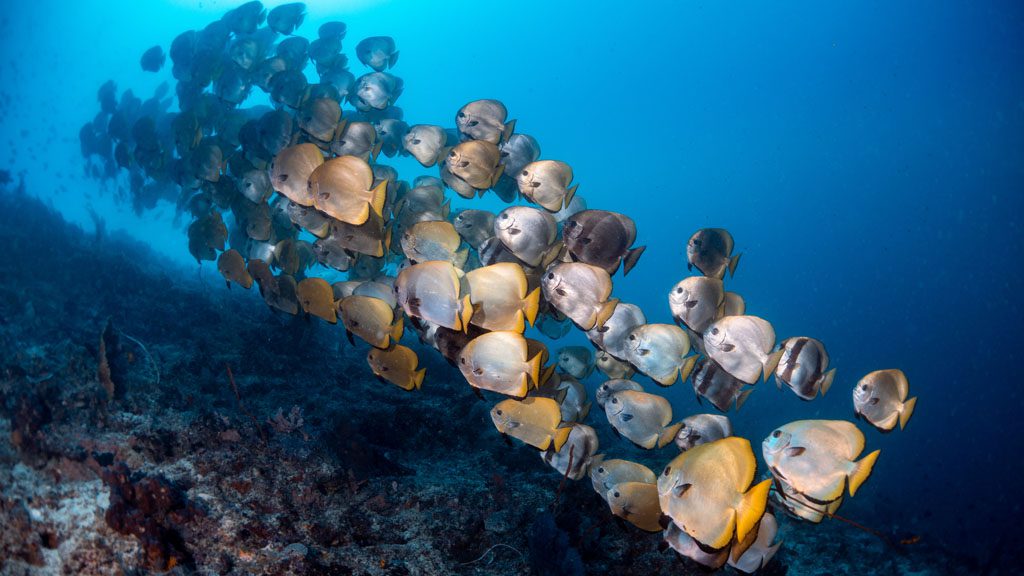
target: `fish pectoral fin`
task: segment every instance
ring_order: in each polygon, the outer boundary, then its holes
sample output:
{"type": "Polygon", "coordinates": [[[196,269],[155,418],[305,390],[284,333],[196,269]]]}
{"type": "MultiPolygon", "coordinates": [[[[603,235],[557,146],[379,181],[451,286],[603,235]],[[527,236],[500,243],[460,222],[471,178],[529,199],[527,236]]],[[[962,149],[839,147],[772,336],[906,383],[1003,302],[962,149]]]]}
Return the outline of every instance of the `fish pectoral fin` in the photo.
{"type": "Polygon", "coordinates": [[[736,346],[730,343],[726,343],[721,346],[722,351],[726,352],[730,352],[734,350],[736,346]]]}
{"type": "Polygon", "coordinates": [[[787,456],[794,457],[802,455],[807,449],[803,447],[790,447],[785,450],[787,456]]]}

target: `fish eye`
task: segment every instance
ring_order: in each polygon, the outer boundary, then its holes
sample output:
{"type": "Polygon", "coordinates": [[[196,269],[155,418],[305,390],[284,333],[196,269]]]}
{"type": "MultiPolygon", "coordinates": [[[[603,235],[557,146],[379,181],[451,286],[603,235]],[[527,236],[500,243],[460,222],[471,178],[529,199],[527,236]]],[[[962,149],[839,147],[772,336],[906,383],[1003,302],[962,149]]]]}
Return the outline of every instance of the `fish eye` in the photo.
{"type": "Polygon", "coordinates": [[[553,273],[548,273],[547,278],[549,280],[554,280],[555,277],[553,273]]]}
{"type": "Polygon", "coordinates": [[[507,213],[503,213],[500,218],[504,220],[509,218],[509,216],[507,213]]]}
{"type": "Polygon", "coordinates": [[[615,491],[613,495],[613,497],[618,498],[620,497],[620,493],[617,491],[615,491]]]}
{"type": "Polygon", "coordinates": [[[681,294],[683,291],[684,290],[680,287],[678,287],[677,286],[676,291],[677,294],[681,294]]]}
{"type": "Polygon", "coordinates": [[[671,470],[671,467],[667,465],[663,472],[663,474],[664,476],[668,476],[671,470]]]}
{"type": "MultiPolygon", "coordinates": [[[[461,118],[465,118],[465,113],[460,111],[459,113],[458,111],[458,117],[461,118]]],[[[500,415],[500,412],[499,413],[500,415]]]]}
{"type": "Polygon", "coordinates": [[[781,430],[776,430],[772,433],[772,437],[775,438],[779,438],[781,435],[781,430]]]}
{"type": "Polygon", "coordinates": [[[636,336],[634,334],[630,334],[629,336],[629,340],[631,341],[635,341],[636,340],[636,336]]]}
{"type": "Polygon", "coordinates": [[[617,404],[618,403],[618,399],[615,397],[613,397],[611,401],[612,401],[613,404],[617,404]]]}
{"type": "Polygon", "coordinates": [[[523,170],[521,174],[523,176],[528,176],[529,174],[530,173],[526,170],[523,170]]]}
{"type": "Polygon", "coordinates": [[[718,335],[719,333],[719,329],[717,328],[712,329],[712,335],[718,335]]]}
{"type": "Polygon", "coordinates": [[[501,415],[503,414],[502,409],[501,411],[500,409],[496,411],[496,414],[500,416],[501,415]]]}
{"type": "Polygon", "coordinates": [[[449,157],[453,158],[457,155],[456,154],[453,149],[449,154],[449,157]]]}
{"type": "Polygon", "coordinates": [[[603,474],[605,473],[605,469],[603,467],[599,467],[597,471],[598,471],[599,474],[603,474]]]}

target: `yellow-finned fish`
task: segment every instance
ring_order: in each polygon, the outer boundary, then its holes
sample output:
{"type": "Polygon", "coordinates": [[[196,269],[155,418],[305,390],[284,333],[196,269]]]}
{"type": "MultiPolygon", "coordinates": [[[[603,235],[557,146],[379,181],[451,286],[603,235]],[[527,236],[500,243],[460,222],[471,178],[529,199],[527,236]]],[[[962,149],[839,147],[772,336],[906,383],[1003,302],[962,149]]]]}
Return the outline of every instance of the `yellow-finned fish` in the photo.
{"type": "Polygon", "coordinates": [[[491,411],[491,418],[499,432],[518,439],[541,450],[546,450],[551,447],[558,452],[568,439],[573,426],[561,426],[561,415],[558,403],[550,398],[529,397],[522,400],[507,399],[494,406],[491,411]]]}
{"type": "Polygon", "coordinates": [[[418,368],[418,358],[415,352],[404,346],[396,344],[387,349],[373,348],[368,353],[367,360],[374,374],[379,377],[407,391],[420,390],[425,374],[426,368],[418,368]]]}

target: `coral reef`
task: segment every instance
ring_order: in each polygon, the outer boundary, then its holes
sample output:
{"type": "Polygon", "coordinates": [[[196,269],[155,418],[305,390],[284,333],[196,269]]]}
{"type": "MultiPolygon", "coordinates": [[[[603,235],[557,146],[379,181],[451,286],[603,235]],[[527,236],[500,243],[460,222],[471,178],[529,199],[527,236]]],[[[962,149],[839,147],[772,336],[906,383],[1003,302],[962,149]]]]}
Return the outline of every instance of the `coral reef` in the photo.
{"type": "MultiPolygon", "coordinates": [[[[660,540],[615,520],[586,480],[566,482],[559,495],[559,477],[528,447],[509,447],[493,434],[488,403],[477,400],[456,370],[436,359],[426,360],[433,376],[420,393],[410,394],[375,379],[365,361],[366,345],[353,347],[320,323],[273,314],[257,295],[228,294],[218,276],[205,281],[161,261],[158,256],[111,233],[101,240],[67,225],[35,198],[0,193],[0,214],[19,214],[0,226],[0,241],[17,257],[0,260],[0,437],[0,574],[125,574],[129,573],[437,575],[446,574],[702,574],[702,570],[659,548],[660,540]],[[120,363],[122,383],[111,398],[99,379],[100,338],[110,319],[115,334],[131,334],[142,346],[120,339],[120,346],[103,345],[110,364],[120,363]]],[[[892,549],[878,539],[836,521],[811,529],[783,520],[779,536],[787,543],[766,570],[767,574],[933,574],[978,572],[978,567],[926,543],[892,549]]]]}

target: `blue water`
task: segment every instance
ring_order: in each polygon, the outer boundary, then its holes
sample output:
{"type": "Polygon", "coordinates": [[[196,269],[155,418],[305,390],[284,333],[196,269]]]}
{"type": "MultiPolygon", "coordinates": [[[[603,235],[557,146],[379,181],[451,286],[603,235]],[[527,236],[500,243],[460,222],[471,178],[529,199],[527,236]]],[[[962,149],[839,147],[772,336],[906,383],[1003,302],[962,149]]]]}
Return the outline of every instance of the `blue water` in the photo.
{"type": "MultiPolygon", "coordinates": [[[[732,422],[756,446],[775,427],[798,417],[852,418],[850,391],[858,378],[873,369],[903,369],[920,401],[908,429],[883,435],[863,425],[869,448],[883,451],[867,488],[843,506],[844,515],[931,538],[959,551],[982,556],[1018,525],[1024,436],[1021,389],[1024,180],[1024,5],[1018,2],[787,2],[681,2],[615,3],[530,1],[499,3],[312,2],[300,33],[311,37],[320,23],[338,18],[349,24],[345,50],[359,75],[353,45],[366,35],[392,35],[402,52],[394,72],[406,81],[399,103],[407,122],[451,125],[458,107],[477,98],[501,98],[521,131],[538,138],[544,157],[569,162],[589,207],[621,211],[635,219],[647,251],[630,277],[616,279],[616,296],[642,306],[650,321],[670,321],[666,291],[686,274],[684,242],[698,227],[728,227],[744,257],[729,288],[745,296],[749,312],[771,320],[780,336],[808,335],[825,341],[839,375],[829,395],[808,404],[763,383],[732,422]]],[[[181,30],[203,27],[235,2],[42,2],[2,7],[0,88],[4,93],[0,168],[25,173],[29,191],[50,200],[71,219],[89,226],[88,205],[105,214],[110,227],[143,238],[170,261],[189,262],[183,230],[172,226],[173,205],[137,217],[82,174],[77,129],[95,114],[95,89],[110,77],[143,98],[170,75],[169,66],[156,75],[139,71],[138,58],[153,43],[166,47],[181,30]]],[[[699,410],[686,383],[665,392],[681,414],[699,410]]],[[[406,179],[437,172],[400,158],[387,161],[406,179]]],[[[474,207],[499,208],[493,196],[474,207]]],[[[575,332],[566,343],[585,341],[575,332]]]]}

